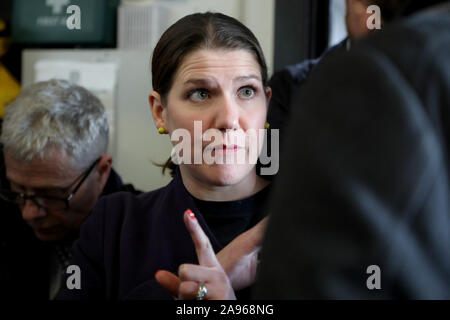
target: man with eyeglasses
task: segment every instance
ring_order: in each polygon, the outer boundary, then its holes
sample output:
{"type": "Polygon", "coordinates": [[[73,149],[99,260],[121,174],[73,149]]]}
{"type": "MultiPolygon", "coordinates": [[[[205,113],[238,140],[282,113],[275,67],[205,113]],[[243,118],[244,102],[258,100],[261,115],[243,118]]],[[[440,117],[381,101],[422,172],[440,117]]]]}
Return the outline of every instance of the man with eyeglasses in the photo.
{"type": "MultiPolygon", "coordinates": [[[[120,178],[111,168],[112,158],[107,153],[109,129],[104,108],[99,100],[87,90],[63,80],[52,80],[38,83],[25,89],[19,96],[6,110],[1,137],[3,146],[7,185],[0,185],[0,201],[16,204],[23,219],[32,229],[37,239],[46,244],[44,256],[41,261],[30,261],[30,272],[37,263],[48,266],[47,272],[38,277],[50,277],[46,291],[50,299],[54,298],[62,284],[61,279],[69,263],[71,245],[77,237],[81,226],[90,213],[100,196],[118,191],[135,191],[132,186],[123,184],[120,178]]],[[[10,265],[9,270],[14,269],[14,261],[1,261],[10,265]]]]}
{"type": "MultiPolygon", "coordinates": [[[[4,189],[0,189],[0,197],[9,202],[17,204],[21,210],[24,220],[30,222],[38,239],[45,241],[58,241],[66,235],[78,230],[78,226],[74,230],[62,221],[69,218],[71,222],[75,221],[84,220],[84,208],[87,204],[81,207],[81,211],[78,217],[70,217],[67,213],[78,206],[70,205],[72,199],[96,166],[101,161],[101,157],[95,160],[93,164],[84,172],[75,179],[68,187],[64,186],[47,186],[35,188],[37,191],[29,194],[24,191],[27,188],[19,182],[23,178],[27,178],[33,176],[36,167],[46,165],[41,163],[37,165],[34,163],[28,166],[16,161],[7,155],[6,157],[8,177],[12,190],[4,189]],[[60,222],[48,222],[50,219],[45,222],[36,222],[36,218],[46,215],[53,215],[57,216],[61,214],[63,216],[60,222]]],[[[48,184],[46,179],[43,184],[48,184]]]]}

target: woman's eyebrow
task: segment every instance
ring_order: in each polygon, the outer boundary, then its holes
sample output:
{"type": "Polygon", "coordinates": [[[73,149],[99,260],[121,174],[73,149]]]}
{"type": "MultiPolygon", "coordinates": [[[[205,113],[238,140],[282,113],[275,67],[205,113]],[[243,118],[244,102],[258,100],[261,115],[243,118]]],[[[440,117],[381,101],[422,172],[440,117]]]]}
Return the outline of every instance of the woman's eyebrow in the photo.
{"type": "MultiPolygon", "coordinates": [[[[199,86],[212,87],[216,85],[216,83],[214,80],[206,78],[192,78],[185,81],[183,85],[192,84],[199,86]]],[[[239,76],[234,78],[233,81],[236,82],[241,82],[250,80],[254,80],[261,81],[261,77],[260,76],[255,74],[250,74],[252,75],[239,76]]]]}
{"type": "Polygon", "coordinates": [[[199,86],[214,86],[215,82],[210,79],[204,78],[191,78],[193,79],[189,79],[184,82],[184,85],[189,84],[193,84],[199,86]]]}
{"type": "Polygon", "coordinates": [[[237,82],[240,81],[254,80],[261,81],[261,77],[257,75],[255,75],[251,74],[253,75],[243,76],[239,76],[233,79],[233,80],[237,82]]]}

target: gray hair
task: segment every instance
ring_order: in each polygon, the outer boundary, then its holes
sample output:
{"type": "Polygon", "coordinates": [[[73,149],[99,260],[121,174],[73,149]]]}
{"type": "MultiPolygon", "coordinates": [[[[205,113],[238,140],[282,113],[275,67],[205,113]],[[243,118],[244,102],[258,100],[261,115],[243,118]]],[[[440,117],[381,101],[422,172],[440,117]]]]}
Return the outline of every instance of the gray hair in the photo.
{"type": "Polygon", "coordinates": [[[24,89],[20,95],[6,109],[0,141],[4,146],[4,150],[18,161],[29,161],[38,156],[43,159],[48,148],[58,148],[65,152],[71,158],[73,167],[78,168],[85,168],[98,157],[106,153],[108,144],[109,132],[108,121],[101,101],[86,89],[64,80],[51,80],[36,83],[24,89]]]}

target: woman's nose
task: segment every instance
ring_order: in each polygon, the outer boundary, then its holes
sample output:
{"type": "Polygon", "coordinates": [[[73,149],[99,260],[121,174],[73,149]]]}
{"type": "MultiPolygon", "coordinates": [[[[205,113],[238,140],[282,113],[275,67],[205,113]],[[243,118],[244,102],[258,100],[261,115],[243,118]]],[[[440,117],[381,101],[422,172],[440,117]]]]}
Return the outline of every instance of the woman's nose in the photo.
{"type": "Polygon", "coordinates": [[[239,106],[236,101],[234,101],[233,97],[223,97],[220,102],[218,106],[218,110],[216,118],[216,128],[223,131],[228,130],[235,130],[240,128],[239,121],[239,106]]]}

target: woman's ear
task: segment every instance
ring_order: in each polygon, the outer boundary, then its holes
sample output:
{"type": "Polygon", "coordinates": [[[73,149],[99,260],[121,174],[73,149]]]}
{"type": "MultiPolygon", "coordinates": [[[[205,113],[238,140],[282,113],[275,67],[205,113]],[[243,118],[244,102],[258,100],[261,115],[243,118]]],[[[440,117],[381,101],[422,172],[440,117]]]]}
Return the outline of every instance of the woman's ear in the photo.
{"type": "Polygon", "coordinates": [[[165,128],[164,111],[165,111],[162,104],[161,97],[159,93],[155,91],[152,91],[149,96],[149,101],[150,107],[155,125],[158,129],[162,127],[165,128]]]}
{"type": "Polygon", "coordinates": [[[266,85],[265,89],[267,100],[267,105],[269,105],[272,94],[272,92],[271,87],[267,86],[266,85]]]}

